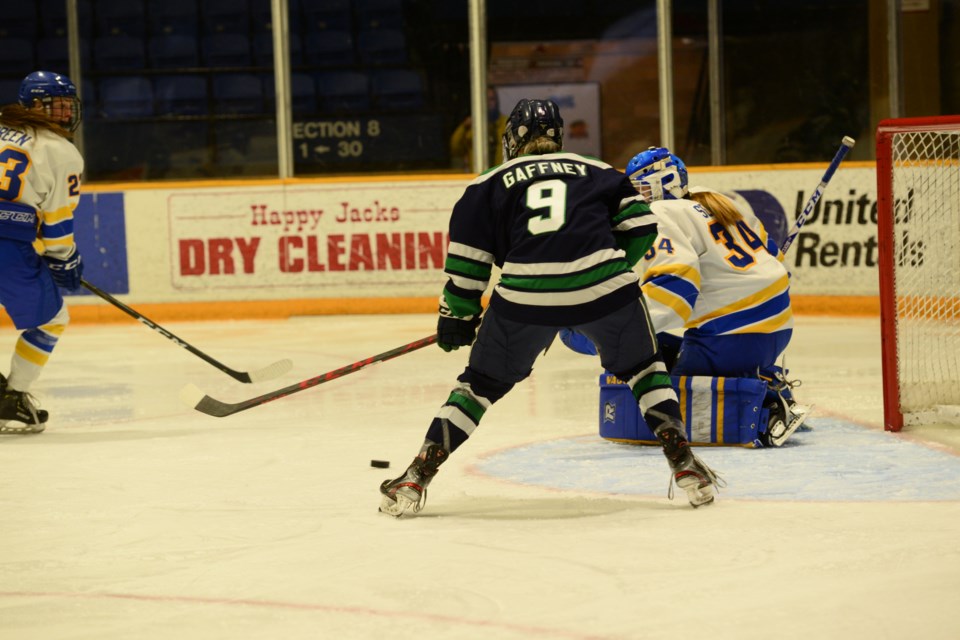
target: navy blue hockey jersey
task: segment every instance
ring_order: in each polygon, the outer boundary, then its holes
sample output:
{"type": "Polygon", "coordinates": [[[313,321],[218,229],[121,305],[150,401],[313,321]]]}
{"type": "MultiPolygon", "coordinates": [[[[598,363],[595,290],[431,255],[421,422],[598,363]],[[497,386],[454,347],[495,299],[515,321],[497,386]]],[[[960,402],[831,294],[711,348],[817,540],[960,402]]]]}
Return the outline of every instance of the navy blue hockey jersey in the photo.
{"type": "Polygon", "coordinates": [[[481,312],[480,298],[488,285],[494,265],[501,269],[500,278],[493,291],[489,305],[504,316],[519,322],[559,327],[579,325],[602,317],[641,296],[637,275],[632,268],[656,238],[656,222],[649,208],[624,174],[596,159],[569,153],[521,156],[499,166],[473,180],[454,207],[450,222],[450,240],[444,269],[449,278],[442,293],[451,311],[460,318],[481,312]]]}

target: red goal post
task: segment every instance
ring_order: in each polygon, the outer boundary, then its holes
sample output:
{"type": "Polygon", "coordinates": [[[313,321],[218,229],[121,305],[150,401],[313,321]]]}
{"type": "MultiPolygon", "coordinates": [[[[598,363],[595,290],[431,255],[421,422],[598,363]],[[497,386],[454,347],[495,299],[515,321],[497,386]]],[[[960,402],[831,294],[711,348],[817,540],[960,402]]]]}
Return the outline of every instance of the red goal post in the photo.
{"type": "Polygon", "coordinates": [[[904,425],[960,422],[960,116],[886,119],[878,125],[876,140],[878,204],[878,229],[884,412],[885,429],[898,432],[904,425]]]}

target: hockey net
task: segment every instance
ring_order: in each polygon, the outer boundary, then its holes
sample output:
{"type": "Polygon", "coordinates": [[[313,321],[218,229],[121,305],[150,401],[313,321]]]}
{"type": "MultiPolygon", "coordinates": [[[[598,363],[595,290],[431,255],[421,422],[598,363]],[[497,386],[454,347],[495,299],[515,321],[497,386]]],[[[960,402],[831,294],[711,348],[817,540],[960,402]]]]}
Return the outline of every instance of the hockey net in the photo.
{"type": "Polygon", "coordinates": [[[878,226],[885,428],[897,432],[905,425],[930,424],[960,424],[960,116],[896,119],[881,121],[877,133],[878,226]]]}

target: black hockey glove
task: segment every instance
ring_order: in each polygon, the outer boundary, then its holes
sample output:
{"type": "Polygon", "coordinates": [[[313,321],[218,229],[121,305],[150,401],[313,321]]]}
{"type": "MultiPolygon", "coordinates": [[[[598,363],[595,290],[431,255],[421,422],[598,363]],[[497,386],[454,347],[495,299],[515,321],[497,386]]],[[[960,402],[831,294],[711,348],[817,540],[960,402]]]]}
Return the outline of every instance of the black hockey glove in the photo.
{"type": "Polygon", "coordinates": [[[447,352],[457,349],[462,346],[470,346],[476,338],[477,328],[480,323],[480,314],[459,318],[454,316],[445,302],[441,299],[437,329],[438,339],[437,343],[440,348],[447,352]]]}
{"type": "Polygon", "coordinates": [[[81,285],[81,279],[83,271],[83,265],[81,257],[78,251],[75,249],[66,259],[61,259],[51,255],[44,255],[43,257],[49,268],[54,281],[59,287],[71,291],[78,289],[81,285]]]}

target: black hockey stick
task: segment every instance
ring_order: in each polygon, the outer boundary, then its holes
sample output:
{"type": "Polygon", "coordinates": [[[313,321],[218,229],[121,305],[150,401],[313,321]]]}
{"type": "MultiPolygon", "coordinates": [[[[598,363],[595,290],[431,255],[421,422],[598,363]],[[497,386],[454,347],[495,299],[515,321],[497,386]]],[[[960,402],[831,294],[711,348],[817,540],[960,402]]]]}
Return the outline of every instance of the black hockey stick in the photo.
{"type": "Polygon", "coordinates": [[[802,212],[798,217],[793,227],[785,239],[780,251],[785,255],[798,234],[801,228],[824,192],[833,175],[849,151],[855,144],[855,140],[848,136],[844,136],[841,145],[816,188],[812,194],[802,212]]]}
{"type": "Polygon", "coordinates": [[[246,383],[257,382],[275,378],[289,371],[292,367],[292,362],[288,359],[281,360],[265,367],[251,372],[244,372],[235,370],[219,362],[178,337],[118,300],[106,292],[91,284],[85,280],[81,279],[81,285],[85,288],[126,313],[148,327],[156,331],[176,344],[239,381],[246,383]]]}
{"type": "Polygon", "coordinates": [[[225,417],[293,394],[355,372],[374,364],[395,358],[435,343],[438,335],[432,335],[377,355],[369,357],[346,366],[257,397],[236,403],[227,403],[214,399],[192,384],[188,384],[181,390],[180,397],[185,404],[205,414],[216,417],[225,417]]]}

